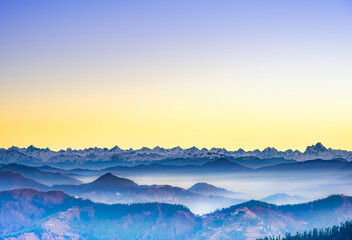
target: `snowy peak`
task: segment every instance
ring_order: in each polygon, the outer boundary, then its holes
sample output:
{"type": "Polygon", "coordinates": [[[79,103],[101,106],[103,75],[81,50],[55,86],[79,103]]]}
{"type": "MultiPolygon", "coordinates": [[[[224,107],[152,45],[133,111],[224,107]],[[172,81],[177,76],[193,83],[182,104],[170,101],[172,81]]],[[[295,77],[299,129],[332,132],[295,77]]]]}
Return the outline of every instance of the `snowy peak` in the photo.
{"type": "Polygon", "coordinates": [[[317,154],[328,151],[328,149],[319,142],[316,145],[308,146],[305,151],[304,153],[307,154],[317,154]]]}
{"type": "Polygon", "coordinates": [[[49,148],[46,149],[43,149],[37,148],[32,145],[31,144],[28,148],[27,146],[27,150],[26,148],[27,152],[30,152],[41,151],[45,151],[49,148]]]}
{"type": "Polygon", "coordinates": [[[79,150],[67,148],[67,150],[53,151],[47,148],[45,149],[37,148],[32,145],[27,148],[21,148],[13,147],[6,149],[0,147],[0,164],[17,163],[43,165],[53,163],[51,164],[67,163],[81,165],[94,162],[101,163],[118,162],[124,165],[135,165],[143,163],[156,163],[159,161],[166,161],[178,159],[182,159],[186,162],[192,164],[199,164],[222,158],[228,159],[232,161],[239,158],[252,157],[260,159],[280,159],[302,161],[317,159],[328,160],[339,158],[352,161],[352,152],[344,150],[336,150],[323,146],[322,143],[318,143],[307,147],[304,152],[289,149],[285,151],[280,151],[272,147],[268,147],[262,150],[246,151],[240,148],[234,151],[230,151],[223,148],[201,148],[193,147],[185,149],[178,147],[170,148],[156,147],[152,148],[144,147],[140,149],[122,149],[117,146],[110,149],[96,147],[79,150]]]}

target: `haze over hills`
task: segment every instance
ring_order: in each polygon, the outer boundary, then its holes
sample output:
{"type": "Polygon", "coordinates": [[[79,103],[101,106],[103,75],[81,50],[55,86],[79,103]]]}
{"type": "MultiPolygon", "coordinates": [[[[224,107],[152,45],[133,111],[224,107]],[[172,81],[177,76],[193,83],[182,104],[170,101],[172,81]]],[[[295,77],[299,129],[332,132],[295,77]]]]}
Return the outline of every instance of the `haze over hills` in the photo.
{"type": "MultiPolygon", "coordinates": [[[[311,200],[331,194],[352,194],[348,184],[352,173],[351,163],[344,159],[322,160],[310,160],[302,162],[285,163],[254,169],[242,166],[230,159],[221,158],[219,159],[212,159],[201,165],[189,165],[180,166],[155,163],[132,166],[118,166],[97,170],[93,170],[77,168],[69,170],[47,166],[37,167],[32,167],[20,164],[10,164],[0,167],[0,171],[9,171],[20,174],[24,177],[48,186],[56,185],[58,190],[62,190],[74,195],[79,195],[97,201],[110,203],[119,202],[133,202],[138,198],[143,201],[163,201],[173,203],[178,202],[186,204],[188,200],[182,199],[183,191],[176,191],[176,188],[169,186],[177,186],[184,190],[189,188],[197,182],[201,182],[225,188],[230,192],[213,192],[207,193],[206,189],[202,190],[202,195],[223,197],[217,204],[214,198],[210,199],[211,203],[204,207],[204,212],[220,207],[222,202],[226,206],[242,199],[261,199],[269,195],[280,193],[286,193],[290,195],[299,195],[311,200]],[[98,191],[90,190],[82,182],[88,184],[107,173],[127,179],[132,179],[140,190],[144,186],[143,192],[124,194],[117,196],[118,190],[106,191],[103,195],[101,189],[108,187],[109,183],[102,184],[98,191]],[[80,185],[79,189],[73,185],[80,185]],[[149,190],[145,191],[148,185],[149,190]],[[158,193],[153,196],[152,193],[158,193]]],[[[114,188],[119,185],[114,183],[114,188]]],[[[192,195],[189,199],[196,196],[192,195]]]]}
{"type": "Polygon", "coordinates": [[[21,148],[13,147],[6,149],[0,149],[0,163],[6,164],[11,163],[18,163],[42,165],[45,164],[59,165],[72,164],[80,166],[103,166],[109,163],[124,165],[133,165],[143,163],[151,163],[156,162],[182,164],[203,164],[210,159],[217,159],[223,157],[230,159],[243,158],[238,160],[241,165],[252,167],[261,167],[271,165],[277,163],[287,163],[293,160],[300,161],[316,159],[322,159],[327,160],[341,158],[352,161],[352,152],[344,150],[336,150],[324,147],[320,142],[315,145],[308,146],[304,152],[296,150],[279,151],[274,148],[267,148],[263,150],[245,151],[241,149],[234,151],[229,151],[223,148],[201,149],[194,147],[187,149],[183,149],[179,147],[168,149],[157,147],[152,149],[144,147],[136,150],[131,149],[123,150],[116,146],[111,149],[105,148],[89,148],[81,150],[73,150],[69,148],[65,150],[53,151],[47,148],[42,149],[31,146],[27,148],[21,148]],[[259,159],[273,159],[268,163],[259,159]],[[255,159],[258,163],[253,165],[255,159]],[[246,162],[251,162],[247,166],[246,162]],[[252,158],[252,161],[246,161],[252,158]]]}
{"type": "MultiPolygon", "coordinates": [[[[256,168],[245,167],[235,161],[238,159],[231,160],[222,157],[216,160],[212,159],[201,165],[166,165],[157,163],[147,164],[141,164],[133,166],[117,166],[95,170],[84,170],[80,169],[62,170],[64,174],[74,174],[78,175],[83,174],[92,175],[97,174],[101,174],[109,172],[113,173],[117,175],[130,176],[141,175],[150,176],[156,174],[162,175],[163,174],[180,175],[178,176],[187,175],[202,175],[217,174],[221,173],[226,174],[251,174],[262,177],[265,172],[275,173],[290,172],[318,172],[325,171],[329,172],[338,171],[352,171],[351,163],[344,159],[321,160],[321,159],[303,161],[299,162],[279,163],[264,167],[256,168]]],[[[252,158],[247,160],[251,162],[252,158]]]]}
{"type": "Polygon", "coordinates": [[[352,201],[350,197],[335,195],[325,199],[297,205],[286,205],[308,201],[303,196],[312,199],[334,193],[350,193],[348,180],[351,174],[351,163],[344,159],[316,160],[278,164],[273,166],[256,169],[247,168],[226,158],[213,159],[201,165],[188,165],[182,166],[153,164],[128,167],[120,166],[99,170],[78,169],[74,170],[65,170],[48,166],[33,167],[17,164],[4,165],[0,169],[1,190],[18,189],[0,193],[0,218],[7,218],[0,228],[0,236],[29,239],[38,236],[45,238],[85,238],[114,239],[118,236],[122,239],[148,238],[179,239],[229,239],[250,240],[272,234],[276,235],[335,225],[352,218],[352,201]],[[66,173],[75,174],[99,174],[98,178],[87,183],[74,185],[70,184],[56,185],[48,187],[33,180],[37,179],[51,178],[66,182],[66,173]],[[159,172],[164,177],[171,178],[174,184],[157,184],[147,185],[144,180],[149,176],[154,182],[157,176],[159,172]],[[128,173],[143,173],[139,181],[115,175],[118,171],[128,173]],[[186,188],[174,186],[178,181],[182,181],[188,176],[194,182],[186,188]],[[283,186],[284,191],[269,190],[271,178],[276,185],[283,186]],[[175,224],[168,234],[160,233],[162,225],[175,224]],[[31,188],[41,190],[52,190],[49,194],[30,190],[22,190],[17,188],[31,188]],[[213,183],[198,182],[196,173],[213,183]],[[232,191],[216,186],[232,186],[232,191]],[[20,220],[11,220],[11,214],[15,214],[20,220]],[[262,199],[261,201],[249,200],[254,192],[255,199],[262,199]],[[128,207],[124,205],[110,205],[115,203],[132,204],[128,207]],[[222,178],[218,185],[212,181],[222,178]],[[255,191],[249,189],[251,180],[255,191]],[[118,225],[120,230],[107,231],[109,229],[116,229],[118,225]],[[181,204],[185,206],[176,206],[166,204],[181,204]],[[88,200],[76,199],[80,197],[88,200]],[[26,174],[25,178],[20,174],[26,174]],[[194,214],[206,214],[202,216],[194,214]]]}
{"type": "Polygon", "coordinates": [[[58,190],[96,202],[109,203],[132,203],[159,202],[175,204],[182,204],[190,208],[194,213],[203,214],[251,199],[261,199],[271,194],[273,199],[264,199],[268,202],[280,204],[290,204],[304,201],[288,197],[273,194],[283,193],[293,196],[298,195],[310,200],[331,194],[352,194],[348,184],[352,171],[351,162],[341,158],[329,160],[316,159],[304,161],[287,160],[277,157],[278,163],[273,159],[260,159],[255,157],[231,158],[219,157],[221,158],[208,159],[205,163],[199,164],[175,165],[156,162],[126,166],[115,166],[97,170],[78,168],[73,168],[75,163],[69,163],[71,170],[47,165],[36,167],[13,163],[1,166],[0,171],[8,171],[23,175],[15,177],[12,185],[7,181],[4,190],[25,187],[29,187],[41,190],[58,190]],[[246,167],[237,162],[241,161],[256,165],[264,160],[273,165],[256,168],[246,167]],[[26,181],[32,179],[35,183],[26,181]],[[221,186],[226,188],[219,188],[215,186],[221,186]],[[198,182],[199,184],[189,188],[198,182]]]}
{"type": "Polygon", "coordinates": [[[303,231],[316,227],[321,228],[338,224],[352,218],[352,201],[351,197],[336,195],[323,199],[303,204],[279,206],[258,201],[251,201],[236,205],[199,217],[183,206],[157,203],[133,204],[126,205],[122,204],[108,205],[94,203],[90,201],[71,197],[59,191],[41,192],[30,189],[19,189],[10,191],[0,192],[0,208],[1,216],[4,221],[0,221],[0,236],[5,239],[63,239],[67,238],[82,239],[122,239],[126,240],[133,239],[193,239],[197,240],[214,239],[225,239],[252,240],[270,234],[280,235],[290,232],[303,231]]]}
{"type": "Polygon", "coordinates": [[[206,213],[227,206],[240,203],[246,201],[243,199],[238,197],[212,196],[205,194],[201,194],[178,187],[167,185],[139,185],[128,179],[115,176],[110,173],[106,173],[92,182],[79,185],[56,185],[52,186],[52,190],[59,190],[69,194],[89,199],[96,202],[111,203],[135,203],[158,202],[177,204],[182,204],[192,209],[194,213],[201,214],[206,213]]]}
{"type": "Polygon", "coordinates": [[[218,172],[217,173],[223,172],[221,173],[238,172],[252,172],[253,169],[243,166],[239,164],[223,157],[218,159],[212,159],[205,163],[201,165],[184,165],[180,166],[172,165],[165,165],[157,163],[149,164],[143,164],[129,167],[125,166],[119,166],[102,169],[101,172],[105,172],[109,171],[113,172],[117,174],[121,173],[140,174],[165,173],[172,174],[202,174],[218,172]]]}
{"type": "Polygon", "coordinates": [[[268,203],[279,205],[294,204],[303,203],[308,201],[307,199],[300,196],[294,195],[289,195],[285,193],[279,193],[272,195],[268,196],[265,198],[261,199],[261,201],[268,203]]]}
{"type": "MultiPolygon", "coordinates": [[[[187,189],[198,182],[208,183],[217,186],[221,186],[233,192],[240,192],[244,194],[240,195],[219,195],[226,198],[245,199],[250,199],[250,196],[256,199],[261,199],[266,196],[282,192],[292,195],[299,195],[311,199],[335,193],[337,194],[341,193],[352,194],[348,187],[349,177],[352,173],[351,163],[343,159],[325,160],[313,160],[280,164],[272,166],[254,169],[244,167],[232,160],[222,158],[218,159],[211,159],[207,163],[200,165],[186,165],[182,166],[168,165],[164,165],[157,163],[137,165],[129,167],[123,166],[118,166],[98,170],[80,169],[82,168],[67,170],[58,167],[54,168],[49,166],[33,167],[17,164],[11,164],[0,167],[0,171],[11,171],[20,173],[25,177],[46,185],[69,185],[71,189],[75,189],[71,185],[78,185],[83,182],[88,183],[107,173],[111,173],[116,176],[131,179],[141,185],[154,185],[163,186],[167,185],[176,186],[187,189]]],[[[219,194],[219,193],[204,194],[218,196],[219,194]]],[[[97,195],[94,199],[98,200],[101,197],[97,195]]],[[[148,196],[143,199],[154,199],[148,196]]],[[[105,202],[112,198],[108,197],[105,202]]],[[[117,196],[113,196],[115,201],[117,196]]],[[[170,192],[169,189],[165,192],[170,192]]]]}
{"type": "MultiPolygon", "coordinates": [[[[95,180],[86,184],[74,185],[61,185],[47,186],[30,179],[23,177],[20,173],[4,172],[0,172],[0,190],[11,190],[23,188],[30,188],[38,190],[60,190],[72,195],[89,199],[95,202],[108,203],[143,203],[150,202],[177,203],[186,205],[192,209],[196,214],[201,214],[210,212],[220,208],[247,201],[239,196],[210,196],[206,194],[200,194],[178,187],[167,185],[138,185],[132,180],[115,176],[110,173],[106,173],[95,180]]],[[[241,197],[245,196],[242,193],[241,197]]]]}
{"type": "Polygon", "coordinates": [[[245,199],[249,197],[248,194],[237,192],[230,191],[224,188],[220,188],[210,184],[206,183],[196,183],[187,190],[193,192],[208,196],[218,196],[234,198],[245,198],[245,199]]]}
{"type": "Polygon", "coordinates": [[[333,159],[328,161],[319,159],[315,159],[317,160],[309,160],[301,162],[279,164],[271,166],[260,168],[259,167],[258,171],[263,172],[267,171],[272,172],[287,171],[291,172],[304,171],[308,172],[311,171],[325,171],[348,170],[350,164],[351,163],[344,159],[333,159]]]}

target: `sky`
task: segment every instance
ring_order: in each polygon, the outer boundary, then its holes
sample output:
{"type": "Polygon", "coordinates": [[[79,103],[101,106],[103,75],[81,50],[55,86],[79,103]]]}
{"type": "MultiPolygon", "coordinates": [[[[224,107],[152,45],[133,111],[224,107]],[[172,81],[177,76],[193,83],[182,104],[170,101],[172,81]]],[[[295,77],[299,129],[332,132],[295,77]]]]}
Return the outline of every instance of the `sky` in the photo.
{"type": "Polygon", "coordinates": [[[66,0],[48,1],[2,0],[0,4],[0,147],[7,148],[12,146],[25,147],[32,145],[54,149],[119,146],[123,148],[161,147],[222,147],[232,150],[242,148],[246,150],[261,149],[270,146],[282,150],[290,148],[304,150],[306,146],[321,142],[328,147],[352,150],[352,2],[348,0],[327,1],[323,0],[266,0],[230,1],[226,0],[130,1],[114,1],[66,0]]]}

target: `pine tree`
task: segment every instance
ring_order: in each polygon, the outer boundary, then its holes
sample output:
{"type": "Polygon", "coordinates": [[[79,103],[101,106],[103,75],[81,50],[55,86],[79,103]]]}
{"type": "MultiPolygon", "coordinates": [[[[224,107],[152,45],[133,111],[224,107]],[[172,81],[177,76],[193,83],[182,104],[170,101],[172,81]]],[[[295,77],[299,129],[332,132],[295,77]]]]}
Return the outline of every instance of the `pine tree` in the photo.
{"type": "Polygon", "coordinates": [[[256,239],[259,240],[352,240],[352,221],[348,221],[348,222],[343,223],[339,226],[334,226],[330,228],[320,229],[315,229],[308,231],[310,232],[305,231],[303,234],[298,232],[294,235],[289,234],[291,233],[286,233],[285,237],[281,238],[280,236],[275,237],[266,237],[262,239],[256,239]]]}

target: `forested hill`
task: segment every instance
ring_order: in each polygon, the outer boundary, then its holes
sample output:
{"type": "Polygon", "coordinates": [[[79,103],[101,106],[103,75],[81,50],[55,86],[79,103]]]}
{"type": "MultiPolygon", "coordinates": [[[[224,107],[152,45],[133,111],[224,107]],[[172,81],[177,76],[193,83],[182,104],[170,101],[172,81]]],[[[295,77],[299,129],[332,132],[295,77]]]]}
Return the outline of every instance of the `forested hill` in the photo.
{"type": "Polygon", "coordinates": [[[289,234],[291,233],[287,233],[285,237],[266,237],[262,239],[256,239],[259,240],[352,240],[352,221],[347,222],[343,223],[339,226],[334,226],[330,228],[319,229],[314,229],[308,232],[301,233],[297,233],[294,235],[289,234]]]}
{"type": "MultiPolygon", "coordinates": [[[[18,240],[23,239],[107,239],[126,240],[130,239],[179,240],[229,239],[244,240],[251,240],[271,236],[283,235],[287,232],[293,233],[307,231],[314,227],[323,228],[338,224],[352,219],[352,197],[337,195],[304,204],[279,206],[258,201],[250,201],[202,216],[195,215],[185,206],[160,203],[123,204],[105,204],[97,203],[71,196],[59,191],[42,192],[31,189],[17,189],[13,190],[0,192],[0,239],[18,240]]],[[[342,236],[347,225],[338,229],[324,230],[326,234],[335,234],[340,231],[342,236]]],[[[309,240],[320,239],[345,240],[349,238],[312,238],[309,240]]],[[[315,230],[311,234],[315,236],[323,235],[315,230]]],[[[301,239],[305,238],[290,238],[288,234],[286,240],[301,239]]]]}

